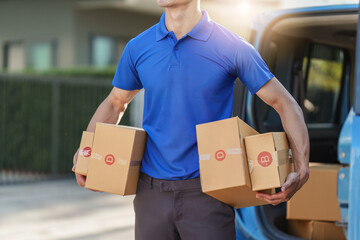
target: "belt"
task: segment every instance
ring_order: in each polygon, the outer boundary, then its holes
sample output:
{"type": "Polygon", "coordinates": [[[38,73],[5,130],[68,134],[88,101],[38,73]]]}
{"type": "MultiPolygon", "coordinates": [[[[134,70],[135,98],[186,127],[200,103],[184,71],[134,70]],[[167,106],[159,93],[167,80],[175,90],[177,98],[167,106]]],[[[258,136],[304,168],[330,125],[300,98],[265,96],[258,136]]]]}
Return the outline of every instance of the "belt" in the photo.
{"type": "Polygon", "coordinates": [[[159,192],[172,191],[183,191],[192,190],[192,191],[196,190],[201,191],[201,184],[200,179],[199,177],[190,179],[180,180],[169,180],[157,179],[150,176],[146,174],[141,172],[140,174],[139,181],[144,181],[142,182],[147,183],[150,188],[154,187],[159,189],[161,191],[159,192]]]}

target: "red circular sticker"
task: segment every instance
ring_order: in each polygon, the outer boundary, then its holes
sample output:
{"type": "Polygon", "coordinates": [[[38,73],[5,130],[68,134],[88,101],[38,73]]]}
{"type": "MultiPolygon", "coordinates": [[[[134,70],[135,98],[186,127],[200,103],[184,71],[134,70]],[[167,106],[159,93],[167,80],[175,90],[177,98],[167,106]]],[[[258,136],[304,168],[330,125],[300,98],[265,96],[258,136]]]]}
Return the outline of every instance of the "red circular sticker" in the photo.
{"type": "Polygon", "coordinates": [[[221,161],[225,159],[226,155],[224,151],[222,150],[218,150],[215,154],[215,159],[219,161],[221,161]]]}
{"type": "Polygon", "coordinates": [[[115,161],[115,157],[111,154],[109,154],[105,156],[105,163],[108,165],[112,165],[115,161]]]}
{"type": "Polygon", "coordinates": [[[86,157],[90,157],[91,155],[91,148],[90,147],[86,147],[82,150],[83,152],[83,156],[86,157]]]}
{"type": "Polygon", "coordinates": [[[270,165],[271,164],[273,160],[272,161],[272,157],[270,153],[266,151],[264,151],[260,153],[257,158],[258,162],[262,167],[266,167],[270,165]]]}

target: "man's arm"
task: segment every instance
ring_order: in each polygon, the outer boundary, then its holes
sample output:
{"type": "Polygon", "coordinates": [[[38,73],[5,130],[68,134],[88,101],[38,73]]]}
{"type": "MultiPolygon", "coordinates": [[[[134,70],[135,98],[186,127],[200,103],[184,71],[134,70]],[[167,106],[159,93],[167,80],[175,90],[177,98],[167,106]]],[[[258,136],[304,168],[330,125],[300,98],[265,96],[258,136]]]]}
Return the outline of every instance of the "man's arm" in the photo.
{"type": "MultiPolygon", "coordinates": [[[[105,99],[99,106],[90,121],[86,130],[90,132],[94,132],[95,130],[96,123],[99,122],[115,124],[119,123],[126,109],[128,104],[130,103],[133,98],[140,90],[135,90],[129,91],[113,87],[113,88],[109,95],[105,99]]],[[[85,184],[86,177],[82,175],[75,173],[78,185],[83,187],[85,184]]],[[[75,169],[79,148],[73,157],[73,161],[74,165],[71,171],[75,171],[75,169]]]]}
{"type": "Polygon", "coordinates": [[[95,131],[95,126],[97,122],[109,123],[114,124],[118,124],[126,109],[128,104],[130,103],[133,98],[140,90],[135,90],[129,91],[113,87],[113,88],[109,95],[105,99],[99,106],[91,119],[89,123],[86,131],[93,132],[95,131]]]}
{"type": "Polygon", "coordinates": [[[278,80],[274,77],[261,88],[256,94],[261,99],[267,104],[275,109],[280,116],[284,130],[287,134],[292,151],[294,162],[295,172],[291,173],[287,176],[286,180],[281,189],[281,192],[272,195],[261,193],[257,193],[257,197],[270,203],[271,204],[276,205],[282,202],[287,201],[304,185],[308,178],[309,174],[309,137],[302,110],[290,93],[286,90],[278,80]]]}

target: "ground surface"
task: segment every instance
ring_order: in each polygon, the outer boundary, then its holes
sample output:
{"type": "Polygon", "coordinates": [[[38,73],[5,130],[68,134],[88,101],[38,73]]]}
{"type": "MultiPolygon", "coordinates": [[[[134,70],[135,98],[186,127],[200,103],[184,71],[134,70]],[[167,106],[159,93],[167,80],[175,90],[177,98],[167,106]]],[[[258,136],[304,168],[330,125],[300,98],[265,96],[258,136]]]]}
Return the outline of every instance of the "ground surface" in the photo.
{"type": "Polygon", "coordinates": [[[134,215],[132,203],[134,197],[130,196],[124,197],[111,194],[95,192],[78,187],[74,179],[67,179],[65,180],[55,180],[32,183],[19,184],[0,186],[0,240],[59,240],[93,240],[98,239],[103,240],[112,240],[117,239],[121,240],[134,239],[134,215]]]}

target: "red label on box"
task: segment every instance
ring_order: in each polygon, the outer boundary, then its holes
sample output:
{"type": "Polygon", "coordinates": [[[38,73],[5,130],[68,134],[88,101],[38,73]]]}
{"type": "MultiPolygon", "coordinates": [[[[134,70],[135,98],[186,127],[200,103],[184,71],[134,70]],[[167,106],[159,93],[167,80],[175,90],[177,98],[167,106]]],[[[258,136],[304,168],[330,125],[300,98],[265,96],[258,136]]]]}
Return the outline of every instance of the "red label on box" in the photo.
{"type": "Polygon", "coordinates": [[[86,147],[81,151],[83,152],[83,156],[86,157],[90,157],[91,155],[91,148],[90,147],[86,147]]]}
{"type": "Polygon", "coordinates": [[[105,156],[105,163],[108,165],[112,165],[115,161],[115,157],[111,154],[109,154],[105,156]]]}
{"type": "Polygon", "coordinates": [[[272,157],[270,153],[266,151],[264,151],[259,154],[257,159],[259,164],[263,167],[265,167],[269,166],[272,162],[272,157]]]}
{"type": "Polygon", "coordinates": [[[221,161],[225,159],[226,155],[226,153],[222,150],[218,150],[215,154],[215,159],[219,161],[221,161]]]}

